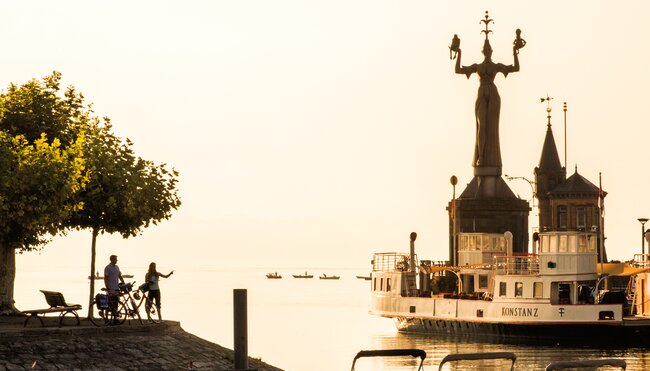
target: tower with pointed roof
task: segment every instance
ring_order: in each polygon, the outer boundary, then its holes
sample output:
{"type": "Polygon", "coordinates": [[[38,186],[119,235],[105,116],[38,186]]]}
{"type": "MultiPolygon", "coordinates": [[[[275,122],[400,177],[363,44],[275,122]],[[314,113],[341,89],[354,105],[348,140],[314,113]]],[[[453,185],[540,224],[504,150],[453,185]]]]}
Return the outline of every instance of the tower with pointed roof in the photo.
{"type": "MultiPolygon", "coordinates": [[[[539,164],[534,170],[536,194],[539,210],[539,231],[586,231],[591,230],[595,231],[601,228],[599,202],[600,189],[586,178],[579,174],[576,165],[574,174],[566,179],[566,168],[561,165],[551,127],[549,110],[547,129],[539,164]]],[[[603,248],[604,261],[608,260],[607,255],[603,248]]],[[[604,197],[607,192],[602,192],[604,197]]]]}
{"type": "Polygon", "coordinates": [[[538,199],[539,215],[539,226],[541,231],[548,230],[553,224],[549,192],[565,181],[566,177],[566,169],[561,165],[550,122],[550,110],[548,116],[548,123],[540,160],[539,165],[534,169],[535,183],[535,193],[538,199]]]}

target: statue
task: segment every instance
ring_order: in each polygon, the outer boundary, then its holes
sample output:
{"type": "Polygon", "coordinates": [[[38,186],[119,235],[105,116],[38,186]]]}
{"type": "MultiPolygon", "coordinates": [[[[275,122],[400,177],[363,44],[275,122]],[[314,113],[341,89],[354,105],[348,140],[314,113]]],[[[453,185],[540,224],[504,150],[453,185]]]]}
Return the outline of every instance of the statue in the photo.
{"type": "Polygon", "coordinates": [[[492,50],[488,37],[492,31],[488,29],[489,23],[494,21],[488,17],[486,10],[485,20],[481,20],[485,25],[485,30],[480,31],[486,35],[482,52],[485,57],[482,63],[465,66],[461,66],[461,56],[460,41],[455,34],[449,51],[457,54],[455,69],[456,74],[464,74],[469,78],[471,74],[477,73],[480,81],[475,107],[476,129],[476,140],[473,164],[475,175],[491,175],[500,176],[502,164],[500,151],[499,136],[500,97],[494,81],[495,76],[500,72],[506,77],[510,73],[519,71],[518,51],[525,46],[526,41],[520,37],[521,30],[517,29],[513,49],[514,65],[506,65],[499,63],[495,63],[491,60],[492,50]]]}

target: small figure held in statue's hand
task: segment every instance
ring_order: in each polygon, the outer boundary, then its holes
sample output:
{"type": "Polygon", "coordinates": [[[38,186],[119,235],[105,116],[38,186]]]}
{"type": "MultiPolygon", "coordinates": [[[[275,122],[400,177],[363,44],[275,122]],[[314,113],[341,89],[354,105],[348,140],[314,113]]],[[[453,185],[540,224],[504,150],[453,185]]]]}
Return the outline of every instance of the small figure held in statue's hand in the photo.
{"type": "Polygon", "coordinates": [[[521,31],[520,29],[516,29],[516,38],[513,42],[513,49],[516,54],[519,54],[519,49],[523,48],[526,44],[525,40],[521,38],[521,31]]]}
{"type": "Polygon", "coordinates": [[[451,45],[449,46],[450,52],[450,60],[453,59],[455,59],[459,50],[460,44],[460,40],[457,35],[458,34],[454,34],[451,45]],[[453,56],[452,58],[452,54],[453,52],[453,56]]]}

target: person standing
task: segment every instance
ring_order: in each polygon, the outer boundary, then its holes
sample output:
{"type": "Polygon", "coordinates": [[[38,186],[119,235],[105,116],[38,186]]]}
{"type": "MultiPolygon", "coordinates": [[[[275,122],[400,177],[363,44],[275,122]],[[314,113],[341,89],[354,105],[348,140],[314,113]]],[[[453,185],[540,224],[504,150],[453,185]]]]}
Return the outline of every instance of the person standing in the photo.
{"type": "Polygon", "coordinates": [[[159,320],[161,320],[161,298],[159,284],[159,277],[168,278],[174,273],[173,269],[169,274],[165,275],[157,271],[155,262],[151,262],[148,271],[145,276],[145,280],[149,285],[149,291],[148,296],[149,302],[153,302],[156,306],[159,320]]]}
{"type": "Polygon", "coordinates": [[[105,287],[107,290],[109,298],[109,304],[113,312],[117,312],[117,310],[119,299],[119,284],[120,282],[124,284],[124,280],[122,276],[119,268],[116,264],[118,260],[116,255],[110,255],[110,263],[105,267],[104,272],[104,279],[105,287]]]}

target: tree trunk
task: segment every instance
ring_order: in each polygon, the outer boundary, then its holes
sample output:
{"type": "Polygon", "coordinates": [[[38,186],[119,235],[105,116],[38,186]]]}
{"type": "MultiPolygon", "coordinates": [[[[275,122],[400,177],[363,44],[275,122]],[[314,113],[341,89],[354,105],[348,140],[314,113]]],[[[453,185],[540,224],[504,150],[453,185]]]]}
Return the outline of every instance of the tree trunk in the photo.
{"type": "Polygon", "coordinates": [[[96,240],[99,232],[98,228],[93,228],[92,233],[91,254],[90,275],[90,289],[88,309],[88,314],[87,318],[92,318],[94,309],[92,303],[94,299],[95,291],[95,275],[96,269],[95,271],[96,259],[96,240]]]}
{"type": "Polygon", "coordinates": [[[13,315],[20,312],[14,307],[14,288],[16,267],[15,264],[15,248],[8,248],[4,246],[0,246],[0,315],[13,315]]]}

